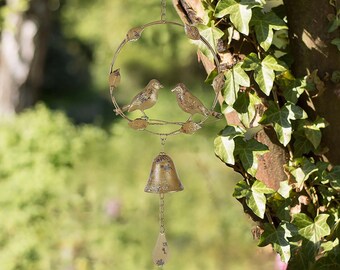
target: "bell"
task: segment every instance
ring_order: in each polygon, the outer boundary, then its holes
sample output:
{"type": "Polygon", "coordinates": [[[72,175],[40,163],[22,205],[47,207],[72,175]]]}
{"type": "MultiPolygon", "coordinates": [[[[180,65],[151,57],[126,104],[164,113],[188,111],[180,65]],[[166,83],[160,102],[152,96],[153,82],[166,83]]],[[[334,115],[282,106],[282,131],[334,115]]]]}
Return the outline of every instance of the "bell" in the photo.
{"type": "Polygon", "coordinates": [[[172,192],[182,191],[184,189],[182,184],[178,176],[176,171],[175,166],[171,158],[165,153],[161,152],[154,160],[152,166],[149,178],[146,186],[144,190],[145,192],[154,193],[159,193],[157,194],[172,192]]]}

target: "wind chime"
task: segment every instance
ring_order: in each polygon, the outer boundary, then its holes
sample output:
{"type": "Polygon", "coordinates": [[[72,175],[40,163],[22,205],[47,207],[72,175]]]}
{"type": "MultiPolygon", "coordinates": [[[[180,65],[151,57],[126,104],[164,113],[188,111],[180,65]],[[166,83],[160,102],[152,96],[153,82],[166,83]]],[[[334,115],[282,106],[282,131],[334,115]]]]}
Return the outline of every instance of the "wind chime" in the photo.
{"type": "Polygon", "coordinates": [[[150,22],[146,24],[130,29],[121,43],[115,53],[110,67],[109,78],[110,93],[116,114],[121,116],[128,122],[128,126],[135,130],[147,132],[160,137],[162,147],[162,151],[157,155],[153,161],[150,174],[144,192],[159,194],[159,225],[160,225],[158,238],[152,254],[153,262],[158,266],[162,267],[169,260],[169,251],[168,244],[165,233],[164,212],[164,198],[166,193],[182,191],[184,189],[176,171],[174,163],[170,156],[165,153],[164,148],[165,143],[168,137],[180,134],[193,134],[202,127],[205,121],[211,116],[221,118],[223,115],[214,111],[219,95],[224,84],[224,75],[220,68],[218,59],[215,51],[205,38],[201,36],[197,28],[193,25],[184,24],[166,20],[166,0],[161,0],[161,16],[160,20],[150,22]],[[135,96],[128,105],[120,107],[116,100],[115,95],[121,80],[120,69],[114,67],[117,58],[124,46],[131,42],[138,41],[141,37],[143,30],[158,25],[170,25],[181,27],[186,35],[191,40],[201,42],[206,46],[213,55],[218,74],[214,80],[212,85],[215,91],[215,98],[210,110],[195,96],[190,92],[184,83],[179,83],[170,91],[176,94],[177,103],[182,110],[191,116],[184,122],[175,122],[149,118],[145,112],[156,104],[158,97],[158,91],[165,87],[156,79],[151,79],[144,89],[135,96]],[[142,113],[141,117],[133,119],[129,118],[126,113],[135,111],[138,110],[142,113]],[[168,132],[156,131],[152,128],[161,126],[170,126],[175,128],[168,132]],[[200,120],[196,121],[192,119],[194,114],[198,114],[202,116],[200,120]]]}

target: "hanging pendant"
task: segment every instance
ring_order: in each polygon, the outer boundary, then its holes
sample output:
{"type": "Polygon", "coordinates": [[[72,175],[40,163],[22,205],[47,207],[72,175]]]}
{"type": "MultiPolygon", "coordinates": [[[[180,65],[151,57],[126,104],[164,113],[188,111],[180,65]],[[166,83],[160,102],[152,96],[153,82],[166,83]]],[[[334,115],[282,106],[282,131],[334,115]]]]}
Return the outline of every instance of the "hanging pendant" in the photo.
{"type": "Polygon", "coordinates": [[[168,261],[169,257],[169,251],[168,244],[166,239],[165,232],[164,233],[160,232],[158,236],[158,238],[152,254],[153,261],[155,265],[160,266],[162,266],[168,261]]]}

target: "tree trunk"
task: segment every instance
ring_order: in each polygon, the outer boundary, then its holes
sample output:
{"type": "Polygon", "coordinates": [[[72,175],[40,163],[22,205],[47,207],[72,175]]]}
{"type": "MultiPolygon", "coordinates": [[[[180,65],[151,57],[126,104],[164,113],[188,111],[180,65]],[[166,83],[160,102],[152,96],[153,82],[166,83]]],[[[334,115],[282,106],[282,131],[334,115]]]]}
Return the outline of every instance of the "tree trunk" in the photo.
{"type": "MultiPolygon", "coordinates": [[[[288,21],[290,34],[290,40],[292,47],[292,52],[295,60],[293,68],[296,76],[305,76],[308,72],[310,73],[317,69],[319,75],[325,82],[325,91],[313,100],[317,114],[325,118],[330,124],[326,129],[324,133],[323,140],[324,144],[330,149],[325,155],[332,164],[340,164],[340,84],[332,83],[329,79],[333,72],[340,69],[340,54],[336,46],[331,44],[332,39],[339,37],[339,29],[332,33],[328,33],[330,23],[326,17],[330,14],[336,14],[335,8],[329,4],[329,0],[284,0],[288,17],[288,21]]],[[[340,1],[336,0],[338,9],[340,6],[340,1]]]]}
{"type": "Polygon", "coordinates": [[[27,107],[31,106],[36,102],[43,76],[43,69],[47,46],[47,38],[50,18],[47,1],[41,0],[33,0],[29,1],[29,9],[25,12],[14,11],[18,5],[18,0],[7,0],[7,5],[12,11],[5,19],[5,29],[1,32],[0,49],[0,118],[7,118],[22,110],[27,107]]]}

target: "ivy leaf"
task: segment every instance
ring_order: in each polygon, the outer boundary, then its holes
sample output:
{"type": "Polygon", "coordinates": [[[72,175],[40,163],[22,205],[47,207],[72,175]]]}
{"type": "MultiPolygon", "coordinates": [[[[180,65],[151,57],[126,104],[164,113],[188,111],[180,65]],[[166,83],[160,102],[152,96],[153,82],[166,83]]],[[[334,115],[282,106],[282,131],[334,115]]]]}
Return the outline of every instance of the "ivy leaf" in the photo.
{"type": "Polygon", "coordinates": [[[322,134],[320,130],[321,128],[325,128],[328,124],[323,118],[319,117],[317,117],[317,119],[313,122],[305,121],[305,123],[303,126],[306,137],[313,145],[315,149],[319,146],[321,142],[322,134]]]}
{"type": "Polygon", "coordinates": [[[263,247],[269,245],[267,244],[272,244],[275,251],[280,254],[281,260],[286,263],[288,262],[291,256],[290,245],[288,238],[288,237],[292,237],[293,233],[295,229],[293,225],[288,223],[282,222],[276,229],[270,224],[265,224],[264,227],[264,231],[262,235],[258,244],[259,247],[263,247]]]}
{"type": "Polygon", "coordinates": [[[255,92],[240,92],[233,106],[233,107],[238,114],[242,123],[246,128],[250,128],[251,123],[254,119],[256,116],[256,105],[262,104],[261,100],[257,95],[255,92]]]}
{"type": "Polygon", "coordinates": [[[326,236],[330,234],[330,228],[328,224],[327,225],[327,220],[329,216],[328,214],[321,214],[317,216],[314,220],[314,221],[304,213],[299,213],[294,215],[293,220],[293,224],[297,226],[298,228],[298,233],[304,238],[309,241],[310,241],[315,244],[321,241],[322,237],[326,236]]]}
{"type": "Polygon", "coordinates": [[[338,51],[340,51],[340,38],[336,38],[332,40],[331,43],[332,44],[336,46],[337,46],[338,51]]]}
{"type": "Polygon", "coordinates": [[[248,76],[241,66],[243,64],[239,63],[225,73],[225,85],[223,89],[222,90],[222,94],[226,103],[230,106],[233,106],[237,98],[240,85],[242,86],[249,87],[250,85],[250,80],[248,76]]]}
{"type": "Polygon", "coordinates": [[[216,6],[215,13],[215,17],[220,18],[230,14],[230,19],[233,24],[238,31],[246,35],[250,34],[249,33],[249,23],[252,16],[252,12],[251,7],[262,6],[262,1],[250,0],[220,0],[216,6]]]}
{"type": "Polygon", "coordinates": [[[272,189],[266,186],[263,182],[256,180],[253,185],[252,184],[251,190],[256,193],[266,194],[270,194],[275,193],[275,190],[272,189]]]}
{"type": "MultiPolygon", "coordinates": [[[[197,25],[197,27],[202,37],[204,37],[212,47],[212,48],[216,48],[216,46],[218,39],[222,38],[224,34],[224,32],[218,28],[214,26],[214,22],[212,20],[211,26],[209,26],[201,24],[197,25]]],[[[213,54],[211,52],[203,42],[199,41],[195,41],[194,43],[198,45],[199,48],[203,53],[205,55],[211,60],[214,60],[213,54]]]]}
{"type": "Polygon", "coordinates": [[[338,242],[330,251],[326,252],[326,255],[322,257],[316,262],[314,270],[315,269],[321,270],[340,269],[340,247],[338,242]]]}
{"type": "Polygon", "coordinates": [[[309,152],[313,150],[313,148],[314,148],[312,144],[306,137],[304,133],[304,131],[296,131],[298,132],[294,132],[294,139],[295,137],[294,146],[294,157],[300,157],[304,154],[308,154],[309,152]]]}
{"type": "Polygon", "coordinates": [[[304,183],[310,176],[310,175],[318,170],[317,166],[314,164],[308,159],[304,157],[303,158],[297,159],[295,161],[296,163],[294,167],[290,167],[289,169],[290,173],[294,176],[297,183],[300,188],[302,187],[304,183]]]}
{"type": "Polygon", "coordinates": [[[255,176],[258,166],[258,161],[257,156],[262,155],[267,152],[269,151],[267,146],[253,139],[246,141],[242,138],[235,138],[235,141],[236,145],[234,155],[239,157],[240,160],[244,168],[250,175],[255,176]]]}
{"type": "Polygon", "coordinates": [[[340,191],[340,165],[336,165],[338,166],[334,166],[334,167],[331,172],[330,172],[326,175],[326,179],[329,180],[330,184],[335,190],[340,191]]]}
{"type": "Polygon", "coordinates": [[[286,71],[281,74],[278,78],[277,83],[279,84],[280,88],[283,92],[282,93],[286,100],[293,103],[294,104],[296,104],[298,100],[301,95],[307,88],[307,83],[305,79],[296,79],[291,75],[289,71],[286,71]]]}
{"type": "Polygon", "coordinates": [[[246,198],[246,203],[249,207],[254,213],[255,214],[262,219],[264,218],[265,211],[266,207],[266,199],[265,195],[261,193],[251,192],[249,196],[247,197],[246,198]]]}
{"type": "Polygon", "coordinates": [[[287,68],[283,64],[279,63],[275,57],[268,55],[261,62],[255,53],[252,53],[246,57],[242,66],[246,70],[254,70],[254,78],[257,83],[262,91],[268,96],[269,96],[272,89],[275,77],[275,71],[285,71],[287,68]]]}
{"type": "Polygon", "coordinates": [[[290,142],[292,133],[292,127],[291,120],[302,119],[307,118],[307,114],[303,110],[303,109],[298,106],[288,102],[280,109],[274,102],[270,102],[268,109],[264,113],[262,118],[260,121],[261,124],[273,124],[278,138],[281,143],[285,146],[290,142]]]}
{"type": "Polygon", "coordinates": [[[269,205],[271,210],[272,211],[273,211],[278,218],[282,220],[280,221],[285,221],[290,222],[291,220],[290,212],[292,201],[289,197],[289,195],[288,195],[287,199],[283,199],[279,193],[278,193],[268,199],[267,205],[269,205]]]}
{"type": "Polygon", "coordinates": [[[275,13],[271,11],[267,13],[263,13],[258,9],[254,9],[253,14],[251,21],[251,25],[255,26],[254,27],[257,40],[260,44],[261,47],[266,51],[269,49],[273,41],[273,30],[278,30],[287,29],[287,27],[282,19],[278,17],[275,13]]]}
{"type": "Polygon", "coordinates": [[[246,203],[253,211],[256,215],[263,219],[264,217],[266,206],[266,199],[265,194],[271,194],[275,192],[273,189],[269,188],[262,182],[258,180],[256,180],[252,186],[251,188],[251,192],[246,199],[246,203]]]}
{"type": "Polygon", "coordinates": [[[250,194],[250,188],[247,183],[243,180],[241,180],[241,181],[237,183],[234,190],[233,197],[237,198],[238,199],[246,197],[250,194]]]}
{"type": "Polygon", "coordinates": [[[234,138],[242,135],[244,133],[243,132],[239,127],[235,126],[227,126],[214,141],[215,154],[224,162],[228,164],[235,165],[234,154],[235,145],[234,138]]]}
{"type": "Polygon", "coordinates": [[[292,190],[292,186],[290,185],[288,180],[284,181],[281,181],[280,183],[280,187],[278,191],[277,191],[282,197],[286,199],[289,198],[290,192],[292,190]]]}

